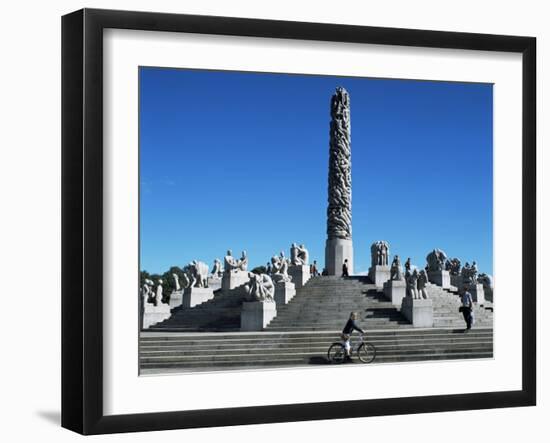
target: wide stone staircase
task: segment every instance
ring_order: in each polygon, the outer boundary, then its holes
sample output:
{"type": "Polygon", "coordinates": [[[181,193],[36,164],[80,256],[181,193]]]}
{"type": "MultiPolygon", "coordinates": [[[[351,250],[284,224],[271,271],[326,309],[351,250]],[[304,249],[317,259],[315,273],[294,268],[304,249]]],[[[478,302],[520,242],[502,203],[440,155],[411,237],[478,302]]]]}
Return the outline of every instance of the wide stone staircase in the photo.
{"type": "Polygon", "coordinates": [[[277,308],[277,315],[267,326],[266,331],[285,331],[289,332],[306,331],[328,331],[341,330],[349,318],[351,311],[359,313],[358,324],[364,329],[390,329],[410,327],[410,324],[392,304],[385,299],[383,293],[378,291],[375,285],[366,277],[351,277],[347,278],[322,276],[310,279],[304,287],[300,288],[295,297],[286,305],[277,308]]]}
{"type": "MultiPolygon", "coordinates": [[[[142,374],[176,371],[222,370],[226,369],[297,366],[327,365],[326,353],[331,343],[339,340],[337,331],[325,332],[282,332],[195,334],[182,334],[142,333],[140,340],[140,369],[142,374]]],[[[479,327],[465,334],[462,330],[442,329],[385,329],[367,332],[367,340],[376,346],[376,360],[371,364],[431,360],[481,358],[493,358],[493,337],[492,328],[483,328],[479,327]]],[[[354,364],[361,364],[355,359],[354,364]]]]}
{"type": "MultiPolygon", "coordinates": [[[[462,314],[458,312],[461,302],[460,296],[456,290],[452,290],[444,289],[428,282],[427,287],[428,294],[433,303],[434,309],[434,327],[455,328],[465,328],[465,323],[462,314]]],[[[475,305],[473,311],[475,320],[474,327],[493,327],[493,304],[487,301],[483,307],[475,305]]]]}
{"type": "Polygon", "coordinates": [[[227,332],[240,330],[240,320],[242,305],[245,296],[241,290],[237,289],[225,294],[218,290],[214,292],[214,298],[208,301],[191,308],[178,307],[173,309],[171,317],[149,328],[148,331],[181,332],[227,332]]]}

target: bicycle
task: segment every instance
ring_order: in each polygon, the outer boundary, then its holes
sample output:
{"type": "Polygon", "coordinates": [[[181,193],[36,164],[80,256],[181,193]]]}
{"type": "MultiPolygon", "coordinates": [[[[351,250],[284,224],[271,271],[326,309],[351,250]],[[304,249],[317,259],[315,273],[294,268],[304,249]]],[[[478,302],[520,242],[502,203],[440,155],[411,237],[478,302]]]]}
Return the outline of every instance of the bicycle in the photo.
{"type": "MultiPolygon", "coordinates": [[[[351,346],[350,353],[350,357],[356,353],[358,356],[360,361],[364,363],[371,363],[376,357],[376,347],[371,343],[364,341],[363,334],[360,334],[357,346],[351,346]]],[[[332,343],[328,350],[327,355],[329,362],[339,364],[344,362],[346,355],[344,341],[332,343]]]]}

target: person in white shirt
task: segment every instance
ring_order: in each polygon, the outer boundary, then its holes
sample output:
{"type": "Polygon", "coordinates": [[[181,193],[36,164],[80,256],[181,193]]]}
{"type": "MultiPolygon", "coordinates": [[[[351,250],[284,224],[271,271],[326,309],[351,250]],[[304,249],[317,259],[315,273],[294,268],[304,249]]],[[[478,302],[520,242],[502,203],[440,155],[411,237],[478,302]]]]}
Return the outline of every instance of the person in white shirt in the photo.
{"type": "Polygon", "coordinates": [[[462,311],[464,319],[466,323],[466,328],[465,332],[467,332],[471,329],[472,325],[472,318],[473,300],[471,295],[465,288],[462,298],[462,311]]]}

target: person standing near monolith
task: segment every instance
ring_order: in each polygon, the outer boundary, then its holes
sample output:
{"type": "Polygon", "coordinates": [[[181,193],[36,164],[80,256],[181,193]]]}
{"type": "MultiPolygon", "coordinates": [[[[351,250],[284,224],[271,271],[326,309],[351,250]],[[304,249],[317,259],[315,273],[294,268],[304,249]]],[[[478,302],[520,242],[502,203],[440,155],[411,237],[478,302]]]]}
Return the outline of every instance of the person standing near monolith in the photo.
{"type": "Polygon", "coordinates": [[[348,92],[343,87],[338,87],[331,100],[331,111],[328,188],[327,227],[327,238],[325,252],[325,265],[328,275],[339,275],[345,260],[347,259],[348,274],[353,275],[353,253],[351,219],[351,140],[350,117],[350,100],[348,92]]]}

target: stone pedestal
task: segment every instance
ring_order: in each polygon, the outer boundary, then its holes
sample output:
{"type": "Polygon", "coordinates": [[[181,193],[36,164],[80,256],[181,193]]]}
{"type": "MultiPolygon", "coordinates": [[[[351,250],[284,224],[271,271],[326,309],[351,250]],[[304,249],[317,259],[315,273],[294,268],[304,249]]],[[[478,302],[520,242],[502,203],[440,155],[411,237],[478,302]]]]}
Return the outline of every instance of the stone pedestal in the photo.
{"type": "Polygon", "coordinates": [[[451,283],[451,285],[461,290],[462,290],[463,286],[463,282],[462,277],[461,275],[450,275],[451,283]]]}
{"type": "Polygon", "coordinates": [[[328,276],[342,276],[342,267],[345,259],[348,259],[348,271],[349,275],[353,275],[353,245],[351,239],[343,239],[338,238],[334,239],[327,239],[325,250],[325,266],[328,276]]]}
{"type": "Polygon", "coordinates": [[[295,296],[296,292],[295,284],[292,282],[279,282],[275,284],[274,299],[278,306],[286,304],[295,296]]]}
{"type": "Polygon", "coordinates": [[[484,287],[484,294],[485,300],[490,301],[488,302],[494,303],[493,292],[493,288],[489,287],[484,287]]]}
{"type": "Polygon", "coordinates": [[[184,289],[182,301],[182,307],[187,308],[191,308],[207,301],[215,297],[212,288],[207,288],[189,287],[184,289]]]}
{"type": "Polygon", "coordinates": [[[471,294],[473,302],[479,304],[477,305],[483,306],[485,303],[485,296],[483,286],[482,284],[476,283],[478,284],[473,284],[468,287],[468,291],[471,294]]]}
{"type": "Polygon", "coordinates": [[[288,273],[292,278],[292,283],[294,283],[296,289],[298,289],[305,285],[305,283],[311,278],[310,271],[310,265],[291,265],[288,269],[288,273]]]}
{"type": "Polygon", "coordinates": [[[377,265],[369,268],[368,275],[372,282],[378,287],[382,288],[385,282],[390,280],[391,273],[390,266],[384,265],[377,265]]]}
{"type": "Polygon", "coordinates": [[[256,301],[252,302],[243,302],[241,314],[241,331],[262,331],[267,325],[276,315],[276,303],[272,301],[256,301]]]}
{"type": "Polygon", "coordinates": [[[413,327],[424,328],[432,328],[434,323],[433,306],[432,299],[414,299],[409,296],[403,298],[401,309],[401,313],[411,322],[413,327]]]}
{"type": "Polygon", "coordinates": [[[214,291],[221,288],[222,284],[222,277],[214,276],[209,276],[207,280],[208,282],[208,287],[212,289],[214,291]]]}
{"type": "Polygon", "coordinates": [[[429,282],[446,289],[450,288],[451,284],[451,280],[449,271],[443,270],[439,271],[432,271],[428,272],[428,276],[429,282]]]}
{"type": "Polygon", "coordinates": [[[249,282],[250,279],[247,272],[243,271],[229,271],[224,273],[222,278],[221,287],[224,292],[230,290],[231,290],[244,285],[249,282]]]}
{"type": "Polygon", "coordinates": [[[389,280],[383,284],[383,291],[385,296],[393,305],[397,307],[401,307],[403,298],[405,298],[406,294],[406,284],[405,280],[389,280]]]}
{"type": "Polygon", "coordinates": [[[171,313],[169,305],[164,303],[160,303],[156,306],[150,303],[144,303],[143,309],[142,328],[147,329],[151,326],[155,324],[163,321],[170,317],[171,313]]]}
{"type": "Polygon", "coordinates": [[[171,309],[176,307],[181,306],[182,302],[183,293],[183,289],[178,291],[173,291],[170,296],[170,299],[169,306],[171,309]]]}

